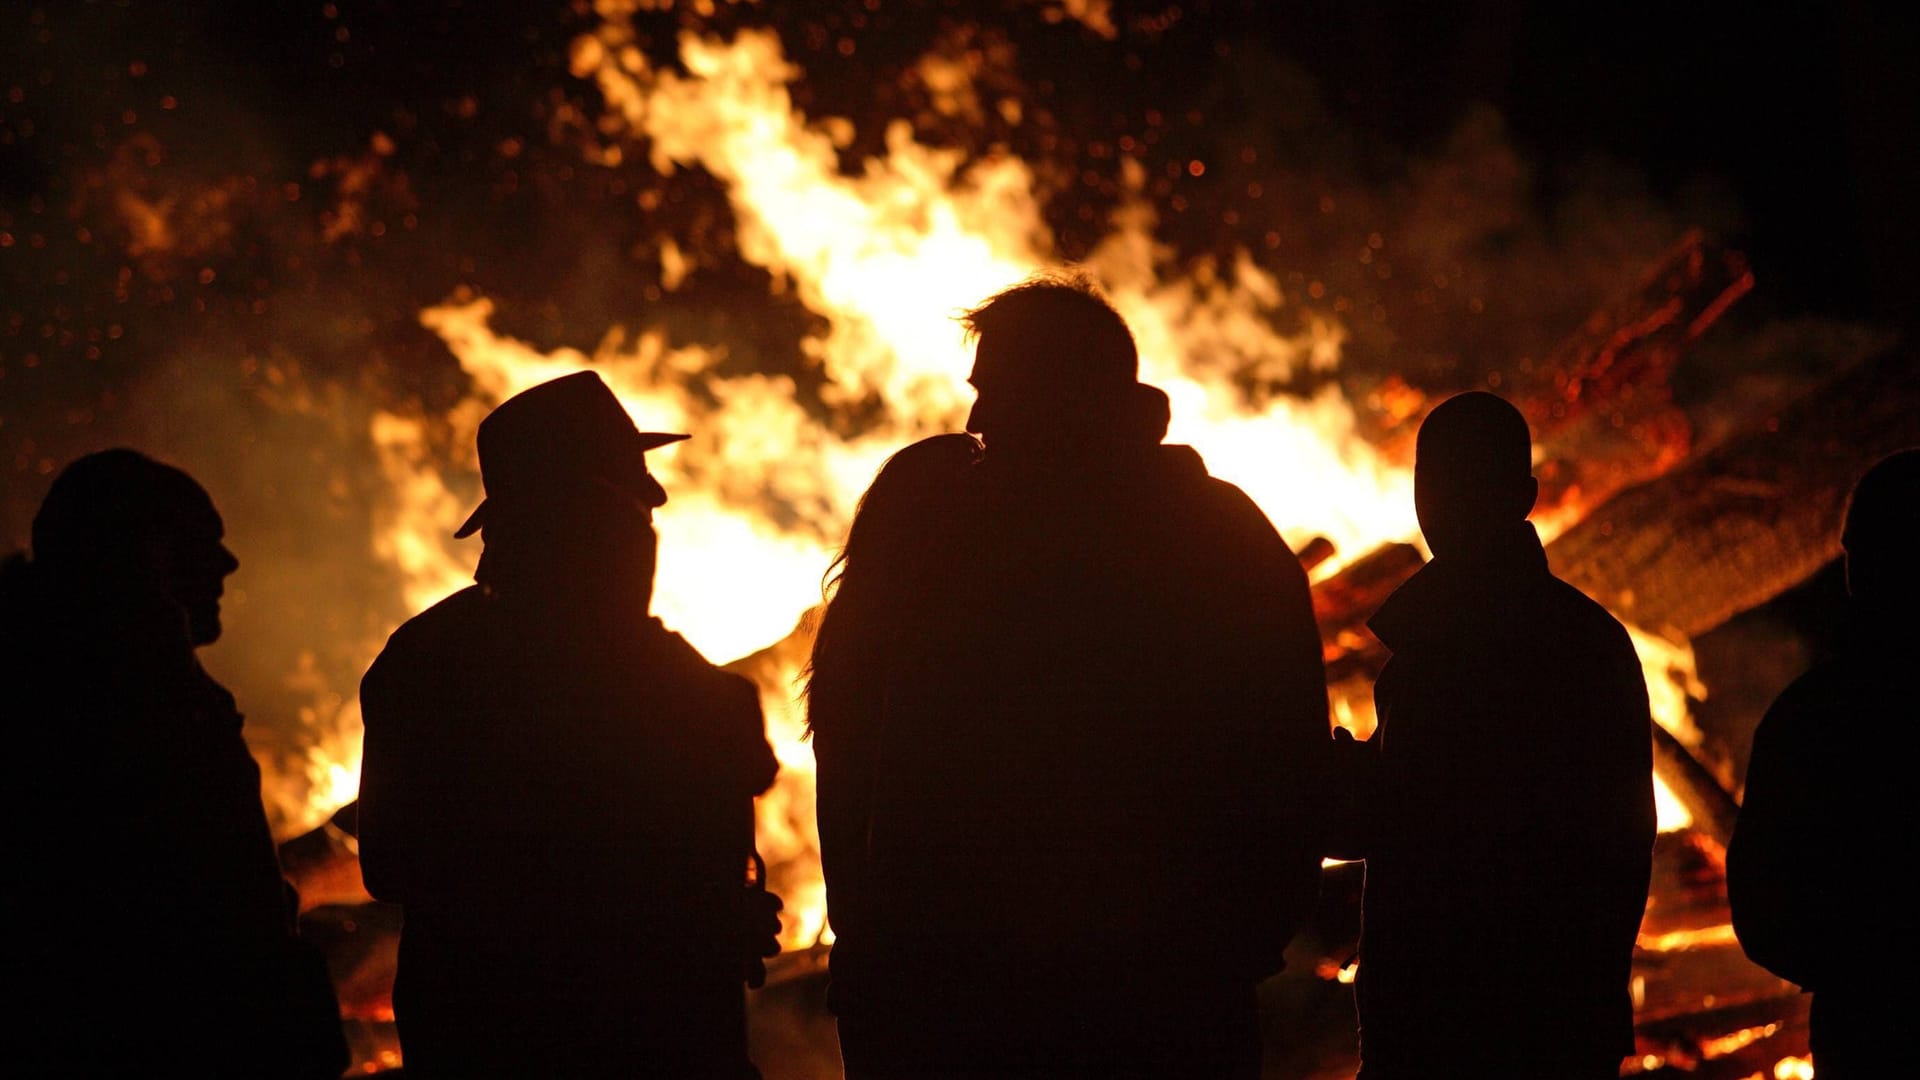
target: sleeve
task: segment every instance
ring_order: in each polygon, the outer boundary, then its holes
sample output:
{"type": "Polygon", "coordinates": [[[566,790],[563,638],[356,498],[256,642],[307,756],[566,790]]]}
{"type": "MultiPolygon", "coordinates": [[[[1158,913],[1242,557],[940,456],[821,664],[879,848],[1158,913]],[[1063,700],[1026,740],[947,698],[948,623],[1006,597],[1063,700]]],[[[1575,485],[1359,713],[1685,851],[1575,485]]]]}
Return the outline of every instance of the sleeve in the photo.
{"type": "Polygon", "coordinates": [[[1322,644],[1313,610],[1307,574],[1298,559],[1256,505],[1236,489],[1232,489],[1252,577],[1246,601],[1251,632],[1246,642],[1256,651],[1246,660],[1258,674],[1260,711],[1268,718],[1261,742],[1272,747],[1273,758],[1266,775],[1252,778],[1254,799],[1263,785],[1273,792],[1272,799],[1262,799],[1273,818],[1266,847],[1268,889],[1272,891],[1286,921],[1286,936],[1310,917],[1317,898],[1322,852],[1326,844],[1321,824],[1331,743],[1322,644]]]}
{"type": "Polygon", "coordinates": [[[727,675],[729,684],[727,694],[729,726],[735,745],[735,759],[741,766],[745,790],[749,795],[758,796],[771,789],[780,765],[765,733],[765,716],[757,685],[746,677],[727,675]]]}
{"type": "MultiPolygon", "coordinates": [[[[816,760],[816,816],[830,919],[838,936],[857,935],[867,867],[867,839],[876,765],[872,733],[880,729],[882,696],[871,678],[859,679],[830,661],[816,667],[808,692],[809,727],[816,760]]],[[[823,619],[821,634],[834,634],[832,607],[823,619]]],[[[828,656],[816,647],[816,660],[826,660],[828,656]]]]}
{"type": "Polygon", "coordinates": [[[387,902],[404,902],[408,883],[408,869],[418,853],[411,838],[418,828],[415,800],[404,778],[415,771],[408,759],[409,741],[405,733],[408,708],[394,666],[392,641],[362,679],[360,694],[364,729],[362,769],[357,803],[357,833],[362,877],[370,895],[387,902]]]}
{"type": "Polygon", "coordinates": [[[1822,783],[1816,772],[1821,750],[1808,736],[1815,719],[1802,696],[1791,687],[1766,714],[1757,730],[1747,776],[1745,795],[1727,855],[1727,888],[1735,932],[1745,952],[1756,963],[1805,989],[1818,990],[1827,972],[1847,964],[1837,928],[1849,924],[1823,902],[1821,884],[1830,873],[1822,867],[1822,783]]]}
{"type": "Polygon", "coordinates": [[[1645,917],[1657,826],[1653,787],[1652,718],[1643,669],[1625,629],[1614,626],[1613,662],[1607,692],[1597,697],[1607,711],[1593,727],[1608,734],[1609,744],[1603,751],[1608,773],[1598,789],[1596,812],[1588,819],[1595,835],[1584,842],[1607,855],[1598,864],[1603,877],[1594,887],[1608,899],[1603,909],[1607,920],[1601,939],[1609,949],[1617,941],[1627,956],[1645,917]]]}

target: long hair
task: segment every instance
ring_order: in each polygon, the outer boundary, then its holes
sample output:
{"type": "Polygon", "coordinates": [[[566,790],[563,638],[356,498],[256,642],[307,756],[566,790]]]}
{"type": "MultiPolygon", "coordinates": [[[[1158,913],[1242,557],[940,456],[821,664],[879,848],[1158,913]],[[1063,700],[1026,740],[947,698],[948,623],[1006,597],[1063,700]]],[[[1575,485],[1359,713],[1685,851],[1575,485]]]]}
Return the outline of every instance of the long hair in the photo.
{"type": "Polygon", "coordinates": [[[968,434],[946,434],[923,439],[889,457],[858,504],[846,543],[828,571],[822,590],[828,600],[816,633],[804,691],[809,701],[808,731],[816,730],[820,719],[838,712],[838,703],[883,679],[889,644],[918,619],[937,617],[937,611],[923,610],[937,580],[953,569],[949,561],[963,555],[964,490],[969,470],[980,456],[980,444],[968,434]]]}

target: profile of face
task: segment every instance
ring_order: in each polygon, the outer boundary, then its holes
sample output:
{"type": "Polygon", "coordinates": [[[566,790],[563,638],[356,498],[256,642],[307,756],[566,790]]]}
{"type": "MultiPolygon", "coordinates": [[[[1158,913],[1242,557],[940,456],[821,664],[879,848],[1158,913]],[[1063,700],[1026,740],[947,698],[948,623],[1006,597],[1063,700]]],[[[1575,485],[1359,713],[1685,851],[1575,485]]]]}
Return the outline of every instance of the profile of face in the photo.
{"type": "Polygon", "coordinates": [[[1530,473],[1531,443],[1525,420],[1513,406],[1492,394],[1476,392],[1456,396],[1438,406],[1423,423],[1417,438],[1414,492],[1416,515],[1429,549],[1437,557],[1470,550],[1527,519],[1538,498],[1538,482],[1530,473]]]}
{"type": "Polygon", "coordinates": [[[1001,335],[987,334],[980,338],[969,382],[977,393],[965,429],[979,437],[990,455],[1047,458],[1079,458],[1098,453],[1119,441],[1157,443],[1166,430],[1166,398],[1162,392],[1130,381],[1076,379],[1058,367],[1024,356],[1001,335]]]}
{"type": "Polygon", "coordinates": [[[238,560],[224,544],[224,527],[217,516],[197,516],[169,534],[156,538],[149,547],[152,564],[152,579],[159,592],[184,612],[192,645],[201,646],[216,642],[223,632],[220,603],[223,596],[225,579],[238,569],[238,560]]]}
{"type": "Polygon", "coordinates": [[[1061,393],[1035,378],[1031,365],[1022,364],[1015,350],[1000,334],[982,334],[976,348],[975,362],[968,381],[977,394],[966,423],[966,430],[980,436],[986,444],[1004,449],[1013,445],[1029,445],[1043,440],[1047,432],[1061,430],[1065,417],[1059,400],[1061,393]]]}
{"type": "Polygon", "coordinates": [[[162,603],[178,610],[196,647],[216,641],[222,632],[220,606],[225,579],[237,569],[238,561],[224,543],[224,523],[205,489],[188,474],[128,448],[113,448],[76,458],[55,480],[33,522],[33,559],[79,592],[111,602],[162,603]]]}
{"type": "Polygon", "coordinates": [[[581,602],[609,601],[628,611],[629,603],[650,604],[657,564],[658,544],[650,505],[617,486],[597,481],[555,485],[536,503],[499,504],[480,531],[486,550],[483,567],[491,560],[496,575],[488,581],[495,588],[531,587],[539,594],[568,596],[581,602]]]}

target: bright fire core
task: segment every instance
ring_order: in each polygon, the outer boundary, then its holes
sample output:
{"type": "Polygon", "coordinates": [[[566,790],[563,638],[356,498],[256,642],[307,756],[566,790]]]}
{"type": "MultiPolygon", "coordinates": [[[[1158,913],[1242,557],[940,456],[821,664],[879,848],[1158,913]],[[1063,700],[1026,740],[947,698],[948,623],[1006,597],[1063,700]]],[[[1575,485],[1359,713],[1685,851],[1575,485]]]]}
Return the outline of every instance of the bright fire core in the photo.
{"type": "MultiPolygon", "coordinates": [[[[485,410],[526,387],[579,369],[599,370],[643,430],[690,431],[694,438],[649,458],[672,499],[656,516],[661,538],[656,613],[715,661],[730,661],[783,641],[821,597],[821,583],[860,494],[888,453],[920,436],[959,428],[971,395],[964,382],[971,358],[953,318],[956,311],[1057,262],[1026,162],[1006,154],[963,165],[963,154],[917,143],[903,122],[886,131],[887,153],[848,176],[836,157],[846,123],[811,120],[793,107],[787,85],[798,76],[772,33],[744,32],[729,41],[687,35],[679,45],[686,74],[654,69],[633,44],[631,28],[617,12],[573,44],[574,74],[595,81],[614,112],[599,124],[610,154],[642,147],[660,171],[699,166],[725,186],[738,224],[740,253],[800,299],[827,327],[801,347],[827,381],[818,401],[803,401],[786,375],[718,375],[725,344],[671,342],[656,328],[614,329],[591,351],[541,351],[492,330],[487,298],[461,295],[420,314],[471,377],[472,395],[443,418],[380,414],[371,433],[389,485],[372,546],[405,582],[407,607],[415,612],[469,583],[477,546],[447,539],[465,515],[472,459],[446,460],[434,446],[469,448],[485,410]]],[[[1241,386],[1339,366],[1344,331],[1324,318],[1275,319],[1290,302],[1274,279],[1245,256],[1228,265],[1171,266],[1144,197],[1126,202],[1083,265],[1106,290],[1139,339],[1143,379],[1167,390],[1174,410],[1170,440],[1196,446],[1214,474],[1243,487],[1295,546],[1322,535],[1339,553],[1316,572],[1324,576],[1382,543],[1417,539],[1410,471],[1361,438],[1352,405],[1332,386],[1311,397],[1248,397],[1241,386]]],[[[787,945],[829,941],[813,814],[813,763],[794,682],[805,656],[776,649],[761,680],[769,733],[782,765],[780,781],[759,805],[760,846],[787,907],[787,945]]],[[[305,821],[313,822],[353,797],[358,775],[359,725],[349,711],[312,753],[305,821]]],[[[1701,696],[1688,646],[1636,632],[1659,722],[1686,739],[1688,696],[1701,696]]],[[[1660,785],[1662,829],[1687,825],[1685,809],[1660,785]]],[[[663,266],[682,264],[682,252],[661,251],[663,266]]]]}

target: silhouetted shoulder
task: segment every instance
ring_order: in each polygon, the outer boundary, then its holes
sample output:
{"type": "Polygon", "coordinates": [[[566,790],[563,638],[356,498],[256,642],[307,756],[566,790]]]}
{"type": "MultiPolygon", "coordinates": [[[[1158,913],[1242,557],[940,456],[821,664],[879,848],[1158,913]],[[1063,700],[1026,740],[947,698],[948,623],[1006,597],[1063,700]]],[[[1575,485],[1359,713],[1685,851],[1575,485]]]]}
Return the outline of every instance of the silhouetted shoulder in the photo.
{"type": "MultiPolygon", "coordinates": [[[[1209,473],[1203,460],[1193,448],[1182,445],[1164,445],[1157,448],[1156,464],[1163,479],[1171,487],[1189,500],[1188,510],[1213,519],[1215,527],[1226,526],[1237,539],[1260,538],[1279,542],[1278,532],[1261,508],[1241,488],[1209,473]]],[[[1199,522],[1193,522],[1195,534],[1206,535],[1199,522]]]]}
{"type": "Polygon", "coordinates": [[[1817,721],[1813,718],[1859,691],[1859,673],[1855,665],[1842,660],[1830,660],[1815,665],[1791,682],[1777,698],[1762,721],[1778,730],[1797,729],[1817,721]]]}
{"type": "Polygon", "coordinates": [[[1603,644],[1616,653],[1630,657],[1638,656],[1625,626],[1605,607],[1574,586],[1554,577],[1548,592],[1553,617],[1568,620],[1565,629],[1590,636],[1596,643],[1603,644]]]}
{"type": "Polygon", "coordinates": [[[471,655],[471,644],[477,628],[484,623],[488,601],[482,586],[466,587],[409,619],[390,634],[385,646],[362,678],[361,691],[364,719],[378,721],[385,719],[386,707],[399,695],[440,684],[436,680],[448,672],[449,659],[471,655]]]}
{"type": "Polygon", "coordinates": [[[469,629],[486,619],[489,601],[482,586],[474,585],[460,590],[407,620],[389,636],[387,648],[407,650],[418,648],[429,648],[451,636],[457,636],[460,631],[469,629]]]}
{"type": "Polygon", "coordinates": [[[759,795],[771,787],[778,770],[778,763],[765,736],[764,719],[758,687],[752,680],[714,665],[680,635],[659,627],[657,621],[650,626],[663,636],[675,671],[687,678],[698,680],[705,694],[719,706],[713,711],[719,728],[712,733],[723,743],[742,770],[740,777],[749,794],[759,795]]]}

